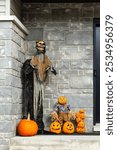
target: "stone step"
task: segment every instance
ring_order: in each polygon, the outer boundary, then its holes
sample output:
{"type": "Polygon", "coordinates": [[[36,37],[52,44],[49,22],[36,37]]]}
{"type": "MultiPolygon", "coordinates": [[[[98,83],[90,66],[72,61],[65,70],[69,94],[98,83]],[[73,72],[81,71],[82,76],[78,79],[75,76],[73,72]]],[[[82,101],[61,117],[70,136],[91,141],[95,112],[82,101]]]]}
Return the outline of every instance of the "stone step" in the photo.
{"type": "Polygon", "coordinates": [[[11,139],[10,144],[10,150],[56,150],[54,149],[59,150],[99,150],[100,148],[100,143],[99,136],[80,136],[64,135],[52,135],[54,136],[48,135],[39,135],[41,136],[26,137],[22,137],[18,136],[11,139]]]}

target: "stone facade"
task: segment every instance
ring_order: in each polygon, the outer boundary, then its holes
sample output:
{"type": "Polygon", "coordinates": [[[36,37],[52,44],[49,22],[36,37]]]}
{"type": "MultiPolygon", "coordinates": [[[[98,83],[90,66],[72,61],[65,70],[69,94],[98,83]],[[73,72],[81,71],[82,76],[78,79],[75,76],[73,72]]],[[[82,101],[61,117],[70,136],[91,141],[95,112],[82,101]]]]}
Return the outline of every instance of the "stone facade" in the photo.
{"type": "Polygon", "coordinates": [[[22,114],[22,92],[21,75],[20,75],[22,64],[25,60],[26,43],[25,39],[27,32],[28,34],[27,29],[24,33],[22,26],[20,29],[19,27],[21,23],[17,27],[16,22],[19,23],[16,17],[8,17],[8,18],[4,16],[2,20],[2,18],[0,18],[0,150],[5,150],[9,149],[9,138],[10,138],[16,135],[16,129],[17,123],[20,119],[22,114]]]}
{"type": "Polygon", "coordinates": [[[46,41],[47,49],[47,54],[53,62],[58,74],[55,76],[51,74],[49,76],[48,83],[45,90],[44,111],[44,120],[46,127],[47,131],[50,123],[50,113],[53,109],[54,106],[57,101],[58,96],[63,95],[67,97],[69,103],[74,111],[78,111],[81,107],[86,110],[86,124],[87,132],[92,132],[93,124],[93,18],[99,18],[100,13],[100,7],[98,3],[85,4],[71,3],[55,3],[49,4],[51,3],[41,4],[43,3],[34,4],[24,3],[22,9],[22,17],[21,14],[20,0],[1,0],[0,3],[0,76],[0,143],[0,150],[9,150],[9,138],[16,136],[16,128],[17,124],[21,118],[22,98],[21,69],[23,63],[26,59],[31,57],[36,52],[35,45],[35,40],[42,39],[46,41]],[[28,32],[24,25],[29,29],[30,33],[26,38],[28,32]],[[18,17],[23,23],[23,24],[16,18],[18,17]]]}
{"type": "Polygon", "coordinates": [[[80,3],[81,4],[75,3],[48,3],[44,4],[40,3],[36,3],[32,4],[24,3],[23,6],[23,15],[22,20],[23,24],[27,27],[30,32],[28,38],[28,50],[26,54],[26,58],[29,58],[36,53],[35,44],[35,40],[42,39],[46,41],[47,49],[47,54],[53,62],[54,65],[58,73],[56,76],[50,74],[49,78],[48,83],[45,90],[44,111],[44,120],[47,131],[50,123],[50,113],[53,109],[54,106],[57,101],[57,98],[61,95],[65,95],[67,98],[69,103],[74,111],[78,111],[81,107],[86,110],[86,124],[87,132],[92,132],[93,126],[93,18],[101,17],[99,11],[100,8],[98,3],[90,3],[86,4],[80,3]]]}

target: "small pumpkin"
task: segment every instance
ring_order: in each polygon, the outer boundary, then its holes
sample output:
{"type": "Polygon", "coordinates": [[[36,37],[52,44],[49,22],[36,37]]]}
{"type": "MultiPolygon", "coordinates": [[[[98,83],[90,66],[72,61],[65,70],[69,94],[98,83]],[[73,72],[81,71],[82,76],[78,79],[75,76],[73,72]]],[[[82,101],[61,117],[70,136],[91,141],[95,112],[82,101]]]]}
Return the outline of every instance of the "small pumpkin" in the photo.
{"type": "Polygon", "coordinates": [[[76,125],[80,128],[84,128],[85,126],[85,122],[83,121],[81,121],[76,125]]]}
{"type": "Polygon", "coordinates": [[[78,111],[75,116],[76,116],[76,121],[77,123],[81,121],[82,119],[80,117],[80,113],[78,111]]]}
{"type": "Polygon", "coordinates": [[[70,134],[74,133],[74,126],[72,122],[68,121],[64,123],[63,128],[63,133],[70,134]]]}
{"type": "Polygon", "coordinates": [[[82,120],[86,119],[85,118],[85,111],[82,109],[79,110],[79,115],[82,120]]]}
{"type": "Polygon", "coordinates": [[[60,96],[58,99],[58,103],[62,105],[65,105],[67,102],[67,98],[64,96],[60,96]]]}
{"type": "Polygon", "coordinates": [[[50,132],[57,133],[55,134],[60,134],[61,132],[61,127],[60,123],[55,121],[56,122],[52,122],[50,125],[50,132]]]}
{"type": "Polygon", "coordinates": [[[85,133],[86,129],[85,128],[81,128],[77,127],[76,130],[77,133],[85,133]]]}
{"type": "Polygon", "coordinates": [[[32,120],[30,120],[30,114],[28,114],[28,118],[26,119],[22,119],[19,123],[17,129],[19,135],[24,136],[32,136],[36,135],[38,130],[38,126],[36,122],[32,120]]]}

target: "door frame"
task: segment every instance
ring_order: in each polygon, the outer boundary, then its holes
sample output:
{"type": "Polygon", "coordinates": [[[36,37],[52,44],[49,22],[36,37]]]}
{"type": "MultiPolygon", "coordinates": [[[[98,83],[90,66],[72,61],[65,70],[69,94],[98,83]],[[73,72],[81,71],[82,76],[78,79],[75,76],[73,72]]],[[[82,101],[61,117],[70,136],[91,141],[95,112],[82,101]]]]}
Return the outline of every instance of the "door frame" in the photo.
{"type": "Polygon", "coordinates": [[[94,67],[95,67],[94,63],[95,64],[94,58],[95,60],[95,55],[96,41],[95,37],[96,33],[96,29],[95,31],[96,26],[100,26],[100,19],[98,18],[94,18],[93,21],[93,125],[96,125],[97,121],[96,123],[96,89],[95,91],[96,87],[95,80],[94,76],[96,72],[94,67]]]}

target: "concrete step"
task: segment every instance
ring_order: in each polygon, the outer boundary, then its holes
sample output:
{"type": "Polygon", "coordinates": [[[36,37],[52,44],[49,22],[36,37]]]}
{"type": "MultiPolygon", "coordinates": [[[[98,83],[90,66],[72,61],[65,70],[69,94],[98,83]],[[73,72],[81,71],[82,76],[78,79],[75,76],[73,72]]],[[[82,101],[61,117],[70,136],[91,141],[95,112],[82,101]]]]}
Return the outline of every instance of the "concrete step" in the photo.
{"type": "Polygon", "coordinates": [[[40,136],[26,137],[22,137],[18,136],[11,139],[10,144],[10,150],[56,150],[54,149],[59,150],[99,150],[100,148],[100,137],[98,136],[87,136],[81,135],[77,136],[67,135],[38,135],[40,136]]]}

